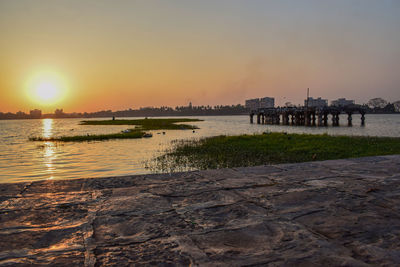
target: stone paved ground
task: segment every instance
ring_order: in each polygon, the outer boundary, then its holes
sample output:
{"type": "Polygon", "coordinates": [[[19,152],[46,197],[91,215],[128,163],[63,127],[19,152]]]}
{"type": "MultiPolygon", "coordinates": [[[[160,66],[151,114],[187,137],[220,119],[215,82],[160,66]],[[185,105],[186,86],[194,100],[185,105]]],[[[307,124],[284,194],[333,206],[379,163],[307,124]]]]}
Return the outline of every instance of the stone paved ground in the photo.
{"type": "Polygon", "coordinates": [[[400,265],[400,155],[356,159],[190,172],[170,175],[149,175],[95,179],[88,179],[9,184],[0,184],[0,266],[42,265],[97,266],[153,265],[248,266],[282,265],[291,266],[365,266],[370,265],[389,266],[400,265]]]}

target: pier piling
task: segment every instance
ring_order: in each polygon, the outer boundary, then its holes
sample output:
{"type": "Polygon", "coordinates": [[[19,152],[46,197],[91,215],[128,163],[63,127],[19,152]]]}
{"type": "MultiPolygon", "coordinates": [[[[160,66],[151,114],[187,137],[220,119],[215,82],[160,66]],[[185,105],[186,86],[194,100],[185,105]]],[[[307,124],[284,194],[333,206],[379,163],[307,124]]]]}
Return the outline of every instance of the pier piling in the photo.
{"type": "Polygon", "coordinates": [[[361,126],[365,126],[365,115],[364,117],[365,113],[361,113],[361,126]]]}
{"type": "Polygon", "coordinates": [[[348,114],[348,119],[347,117],[348,121],[348,126],[352,126],[352,113],[350,112],[346,113],[348,114]]]}
{"type": "Polygon", "coordinates": [[[352,116],[355,112],[361,114],[361,126],[365,126],[365,110],[360,106],[353,105],[355,106],[343,107],[325,107],[321,108],[311,107],[306,107],[264,108],[260,108],[256,110],[252,110],[250,114],[250,123],[254,123],[254,115],[257,115],[257,124],[287,125],[298,126],[328,126],[328,116],[331,115],[332,126],[339,126],[340,114],[347,114],[348,126],[352,126],[352,116]]]}

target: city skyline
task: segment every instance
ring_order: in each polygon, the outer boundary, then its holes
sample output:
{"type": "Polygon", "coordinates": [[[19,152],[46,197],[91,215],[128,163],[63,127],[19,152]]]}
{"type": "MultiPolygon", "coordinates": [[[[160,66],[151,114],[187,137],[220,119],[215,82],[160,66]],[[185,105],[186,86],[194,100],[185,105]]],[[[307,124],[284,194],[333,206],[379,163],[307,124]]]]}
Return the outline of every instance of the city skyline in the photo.
{"type": "MultiPolygon", "coordinates": [[[[210,111],[222,110],[225,115],[241,115],[258,108],[268,108],[301,107],[309,106],[311,101],[313,107],[334,107],[357,106],[363,108],[368,112],[389,113],[399,112],[400,108],[400,100],[394,101],[387,101],[381,98],[375,98],[371,99],[366,103],[356,103],[353,99],[340,98],[332,100],[324,99],[320,97],[316,98],[310,96],[304,100],[304,105],[287,102],[284,105],[276,106],[274,97],[264,97],[258,98],[246,99],[244,105],[243,103],[227,105],[216,105],[212,106],[208,105],[194,105],[190,102],[186,105],[177,106],[173,107],[169,106],[162,106],[156,107],[152,106],[138,107],[133,107],[125,109],[115,110],[98,110],[91,112],[85,112],[65,111],[61,108],[56,108],[54,112],[50,111],[42,114],[42,110],[36,108],[31,110],[28,112],[20,110],[14,113],[8,112],[0,112],[0,119],[25,118],[41,118],[43,114],[47,119],[54,116],[59,118],[66,117],[78,117],[86,115],[101,114],[106,117],[113,113],[119,113],[124,114],[123,117],[131,116],[124,113],[135,112],[131,114],[133,117],[138,116],[159,116],[168,115],[173,116],[173,114],[167,112],[187,110],[210,111]],[[148,111],[157,111],[157,115],[146,115],[148,111]],[[165,114],[161,113],[164,109],[165,114]],[[134,113],[138,111],[143,113],[134,113]],[[12,118],[8,116],[12,114],[12,118]]],[[[186,113],[185,115],[195,115],[195,114],[186,113]]],[[[214,115],[218,115],[217,111],[214,115]]],[[[198,115],[205,115],[200,113],[198,115]]],[[[207,114],[212,115],[213,113],[207,114]]]]}

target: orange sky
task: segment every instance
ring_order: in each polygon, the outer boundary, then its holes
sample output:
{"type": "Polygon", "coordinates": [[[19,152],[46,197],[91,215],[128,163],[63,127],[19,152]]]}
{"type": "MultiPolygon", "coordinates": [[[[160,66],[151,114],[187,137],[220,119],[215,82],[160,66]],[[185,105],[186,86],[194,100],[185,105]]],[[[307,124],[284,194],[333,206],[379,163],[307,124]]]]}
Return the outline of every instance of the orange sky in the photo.
{"type": "Polygon", "coordinates": [[[245,98],[269,96],[275,97],[278,105],[290,101],[296,104],[302,103],[308,86],[312,96],[333,99],[340,97],[354,99],[359,103],[363,103],[374,97],[382,97],[390,101],[400,100],[400,31],[400,1],[316,1],[201,1],[197,2],[175,1],[144,1],[140,3],[133,1],[10,1],[2,0],[0,7],[0,111],[27,111],[37,107],[46,112],[52,112],[56,108],[62,108],[67,112],[96,111],[106,109],[118,110],[146,106],[166,106],[187,105],[190,100],[195,105],[207,105],[244,103],[245,98]],[[46,103],[38,101],[30,82],[35,75],[47,71],[56,73],[62,80],[67,92],[64,97],[46,103]]]}

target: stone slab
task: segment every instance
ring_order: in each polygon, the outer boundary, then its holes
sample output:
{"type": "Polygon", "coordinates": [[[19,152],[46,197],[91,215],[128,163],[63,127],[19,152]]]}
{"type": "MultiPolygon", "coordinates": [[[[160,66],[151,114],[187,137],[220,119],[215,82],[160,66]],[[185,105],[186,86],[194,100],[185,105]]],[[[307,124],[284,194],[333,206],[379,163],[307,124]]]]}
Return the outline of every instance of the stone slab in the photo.
{"type": "Polygon", "coordinates": [[[167,266],[347,266],[400,266],[400,155],[387,156],[241,168],[198,171],[182,173],[146,175],[9,184],[0,184],[0,266],[115,266],[138,265],[167,266]]]}

